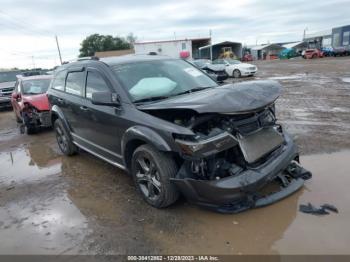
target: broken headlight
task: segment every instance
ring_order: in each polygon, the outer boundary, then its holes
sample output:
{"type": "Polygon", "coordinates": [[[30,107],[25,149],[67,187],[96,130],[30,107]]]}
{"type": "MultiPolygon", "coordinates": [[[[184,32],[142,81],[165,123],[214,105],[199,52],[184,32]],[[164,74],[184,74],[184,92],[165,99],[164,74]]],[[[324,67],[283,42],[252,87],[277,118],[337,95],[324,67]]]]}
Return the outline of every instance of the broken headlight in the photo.
{"type": "Polygon", "coordinates": [[[198,157],[206,157],[220,152],[228,149],[236,145],[237,145],[237,141],[230,133],[224,132],[220,134],[207,139],[197,140],[191,136],[192,140],[186,140],[182,138],[178,138],[177,139],[175,135],[175,141],[184,155],[198,157]]]}

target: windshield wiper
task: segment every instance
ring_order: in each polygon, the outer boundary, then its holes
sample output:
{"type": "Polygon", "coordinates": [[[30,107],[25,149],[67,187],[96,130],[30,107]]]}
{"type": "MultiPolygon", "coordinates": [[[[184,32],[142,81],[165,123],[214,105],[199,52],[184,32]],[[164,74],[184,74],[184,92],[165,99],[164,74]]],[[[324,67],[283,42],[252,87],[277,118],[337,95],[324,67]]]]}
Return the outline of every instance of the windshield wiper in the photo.
{"type": "Polygon", "coordinates": [[[213,88],[213,86],[210,86],[206,87],[198,87],[187,90],[179,93],[175,94],[175,96],[185,94],[187,94],[199,91],[210,88],[213,88]]]}
{"type": "Polygon", "coordinates": [[[160,100],[169,98],[169,96],[155,96],[151,97],[148,97],[140,99],[134,101],[134,103],[138,103],[147,102],[160,100]]]}

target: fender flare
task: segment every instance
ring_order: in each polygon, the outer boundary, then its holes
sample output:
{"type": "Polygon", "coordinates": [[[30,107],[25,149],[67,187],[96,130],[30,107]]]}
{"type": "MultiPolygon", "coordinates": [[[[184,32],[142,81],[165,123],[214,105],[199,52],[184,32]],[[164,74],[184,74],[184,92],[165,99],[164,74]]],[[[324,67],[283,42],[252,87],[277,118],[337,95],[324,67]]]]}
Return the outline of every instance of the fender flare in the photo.
{"type": "MultiPolygon", "coordinates": [[[[51,118],[54,115],[59,119],[61,120],[67,132],[71,139],[72,139],[71,135],[70,133],[71,129],[62,111],[57,105],[53,105],[51,109],[51,118]]],[[[54,125],[54,123],[51,124],[54,125]]]]}
{"type": "Polygon", "coordinates": [[[148,127],[142,126],[135,126],[128,128],[125,132],[122,138],[121,143],[122,152],[124,163],[127,163],[126,155],[127,145],[130,141],[135,140],[140,140],[148,144],[152,145],[160,151],[172,151],[171,147],[169,145],[163,137],[161,136],[155,131],[148,127]]]}

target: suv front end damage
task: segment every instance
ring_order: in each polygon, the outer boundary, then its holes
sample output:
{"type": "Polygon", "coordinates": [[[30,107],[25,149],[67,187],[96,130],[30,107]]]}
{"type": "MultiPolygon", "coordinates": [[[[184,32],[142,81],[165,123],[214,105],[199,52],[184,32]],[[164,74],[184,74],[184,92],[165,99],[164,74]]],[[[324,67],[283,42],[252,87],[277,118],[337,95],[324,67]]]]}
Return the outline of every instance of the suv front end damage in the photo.
{"type": "MultiPolygon", "coordinates": [[[[275,94],[270,101],[264,92],[267,103],[262,107],[247,110],[235,111],[230,113],[220,112],[203,112],[199,113],[193,110],[146,110],[151,114],[188,128],[193,132],[193,136],[174,134],[175,142],[178,148],[180,168],[175,178],[170,179],[189,201],[214,210],[225,213],[235,213],[251,208],[265,206],[286,197],[301,188],[306,180],[311,178],[311,173],[300,166],[298,152],[295,144],[289,136],[276,121],[274,100],[277,98],[275,94]]],[[[250,104],[246,99],[243,103],[250,104]]]]}

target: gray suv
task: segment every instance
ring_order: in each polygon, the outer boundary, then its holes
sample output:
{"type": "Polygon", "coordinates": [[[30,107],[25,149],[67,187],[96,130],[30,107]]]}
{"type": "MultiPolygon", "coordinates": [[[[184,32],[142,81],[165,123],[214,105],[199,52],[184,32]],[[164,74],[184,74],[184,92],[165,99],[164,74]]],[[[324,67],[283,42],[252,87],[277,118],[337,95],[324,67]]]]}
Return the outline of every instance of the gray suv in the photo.
{"type": "Polygon", "coordinates": [[[58,144],[63,153],[67,155],[74,155],[80,148],[132,174],[137,189],[148,204],[160,208],[173,204],[182,193],[189,201],[220,212],[236,212],[269,204],[288,196],[303,186],[304,180],[311,178],[311,173],[301,167],[296,146],[280,125],[276,121],[274,104],[280,93],[282,87],[275,81],[252,81],[220,86],[204,72],[185,61],[156,55],[130,55],[119,57],[83,60],[64,65],[56,70],[48,94],[52,109],[52,116],[58,144]],[[273,183],[277,187],[270,187],[273,183]]]}
{"type": "Polygon", "coordinates": [[[16,75],[20,74],[22,72],[16,71],[0,71],[0,108],[11,107],[11,95],[14,90],[17,78],[16,75]]]}

